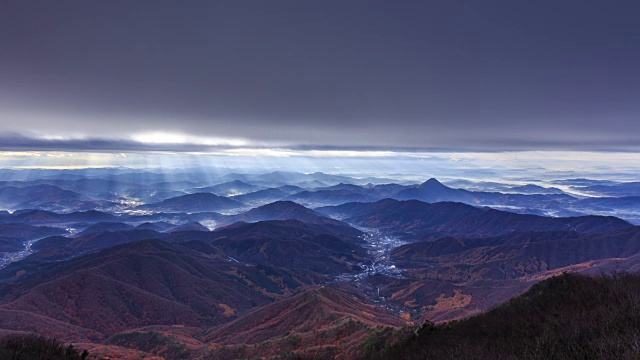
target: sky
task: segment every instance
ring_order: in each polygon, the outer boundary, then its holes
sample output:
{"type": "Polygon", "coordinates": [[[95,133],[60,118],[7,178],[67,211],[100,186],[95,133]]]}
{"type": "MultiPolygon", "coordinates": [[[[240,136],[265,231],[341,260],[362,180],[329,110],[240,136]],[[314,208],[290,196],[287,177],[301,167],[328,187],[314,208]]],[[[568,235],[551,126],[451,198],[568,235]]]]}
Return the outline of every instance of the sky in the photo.
{"type": "Polygon", "coordinates": [[[398,157],[417,159],[468,156],[500,158],[501,154],[539,154],[539,161],[550,160],[545,154],[557,152],[583,160],[597,155],[627,161],[640,151],[640,31],[637,15],[640,9],[638,1],[543,0],[535,1],[508,0],[332,1],[281,0],[178,1],[148,0],[76,1],[0,1],[0,152],[33,152],[64,153],[110,153],[114,154],[155,152],[216,154],[221,156],[398,157]]]}

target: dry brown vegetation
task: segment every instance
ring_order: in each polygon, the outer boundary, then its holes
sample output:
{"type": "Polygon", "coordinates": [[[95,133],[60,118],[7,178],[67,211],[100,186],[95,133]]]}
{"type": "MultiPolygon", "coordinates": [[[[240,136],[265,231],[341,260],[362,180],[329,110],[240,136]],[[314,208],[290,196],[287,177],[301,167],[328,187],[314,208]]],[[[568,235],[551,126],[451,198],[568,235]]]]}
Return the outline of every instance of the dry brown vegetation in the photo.
{"type": "Polygon", "coordinates": [[[427,322],[411,337],[392,346],[381,346],[365,355],[367,359],[593,359],[636,359],[640,357],[640,275],[624,274],[590,277],[582,275],[567,273],[546,280],[535,285],[525,293],[486,313],[465,320],[436,325],[427,322]]]}

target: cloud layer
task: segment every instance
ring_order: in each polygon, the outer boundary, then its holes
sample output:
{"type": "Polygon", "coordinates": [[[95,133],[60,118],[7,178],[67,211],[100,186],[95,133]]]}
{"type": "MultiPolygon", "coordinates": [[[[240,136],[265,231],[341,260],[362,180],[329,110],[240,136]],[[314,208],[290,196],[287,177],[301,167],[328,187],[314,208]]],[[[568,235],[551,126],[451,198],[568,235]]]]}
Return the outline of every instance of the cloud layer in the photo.
{"type": "Polygon", "coordinates": [[[599,150],[640,151],[640,82],[640,37],[636,16],[640,6],[634,1],[594,2],[577,0],[522,2],[490,0],[479,2],[439,0],[394,2],[384,1],[190,1],[188,5],[169,1],[137,1],[79,2],[63,0],[37,3],[22,1],[4,4],[0,16],[0,132],[4,134],[0,148],[115,151],[195,151],[246,148],[410,150],[419,151],[599,150]],[[136,136],[155,132],[180,135],[190,139],[232,139],[214,143],[153,143],[136,141],[136,136]]]}

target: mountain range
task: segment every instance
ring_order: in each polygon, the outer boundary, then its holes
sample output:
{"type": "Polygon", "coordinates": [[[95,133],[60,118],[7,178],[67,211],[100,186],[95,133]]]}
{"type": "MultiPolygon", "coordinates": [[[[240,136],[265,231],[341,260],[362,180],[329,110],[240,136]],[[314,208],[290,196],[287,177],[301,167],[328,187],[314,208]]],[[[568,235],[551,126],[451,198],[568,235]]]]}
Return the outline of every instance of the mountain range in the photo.
{"type": "MultiPolygon", "coordinates": [[[[495,307],[517,298],[537,283],[552,284],[566,272],[588,275],[640,271],[640,227],[634,226],[638,200],[633,194],[635,183],[583,179],[519,182],[449,180],[444,184],[433,178],[421,183],[378,178],[316,173],[306,174],[290,172],[253,173],[223,172],[214,175],[188,171],[162,174],[151,171],[116,169],[110,171],[62,172],[36,172],[25,178],[10,172],[0,184],[0,198],[8,211],[0,210],[0,335],[33,332],[75,344],[97,356],[117,358],[204,358],[344,359],[404,357],[435,339],[421,340],[424,329],[438,329],[447,342],[450,328],[478,322],[495,307]]],[[[591,281],[565,276],[568,282],[585,284],[591,281]]],[[[473,334],[470,341],[489,341],[473,334]]]]}

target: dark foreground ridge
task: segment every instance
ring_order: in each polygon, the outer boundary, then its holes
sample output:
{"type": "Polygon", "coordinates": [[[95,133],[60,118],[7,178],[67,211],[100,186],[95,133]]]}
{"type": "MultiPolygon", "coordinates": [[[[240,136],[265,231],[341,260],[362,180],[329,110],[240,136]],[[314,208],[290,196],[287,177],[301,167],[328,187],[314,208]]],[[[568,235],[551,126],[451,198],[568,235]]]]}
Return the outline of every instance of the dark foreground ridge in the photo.
{"type": "Polygon", "coordinates": [[[55,339],[33,334],[11,334],[0,337],[0,360],[10,359],[13,360],[40,360],[44,359],[51,360],[83,360],[89,358],[89,353],[85,350],[81,352],[72,345],[67,345],[55,339]]]}
{"type": "Polygon", "coordinates": [[[539,283],[523,294],[486,313],[465,320],[436,325],[427,322],[408,339],[390,346],[372,336],[364,343],[363,358],[370,359],[635,359],[640,358],[640,332],[640,275],[626,273],[595,277],[566,273],[539,283]]]}

